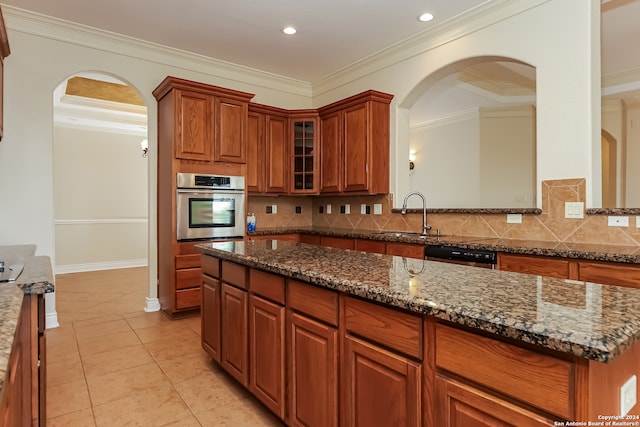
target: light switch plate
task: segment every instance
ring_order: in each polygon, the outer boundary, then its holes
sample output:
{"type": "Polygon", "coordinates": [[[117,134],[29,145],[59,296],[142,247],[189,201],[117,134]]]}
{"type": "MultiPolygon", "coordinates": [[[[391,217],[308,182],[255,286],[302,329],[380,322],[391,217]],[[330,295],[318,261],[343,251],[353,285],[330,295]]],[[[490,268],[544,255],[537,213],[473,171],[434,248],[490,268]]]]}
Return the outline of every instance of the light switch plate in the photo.
{"type": "Polygon", "coordinates": [[[629,378],[626,383],[620,387],[620,416],[624,417],[635,406],[637,398],[636,393],[637,379],[635,375],[629,378]]]}
{"type": "Polygon", "coordinates": [[[636,216],[636,228],[640,228],[640,216],[636,216]]]}
{"type": "Polygon", "coordinates": [[[328,204],[326,207],[326,212],[327,214],[331,214],[332,213],[332,209],[331,204],[328,204]]]}
{"type": "Polygon", "coordinates": [[[277,214],[277,205],[273,204],[275,205],[272,205],[272,212],[273,214],[277,214]]]}
{"type": "Polygon", "coordinates": [[[629,225],[629,217],[627,216],[608,216],[608,226],[628,227],[629,225]]]}
{"type": "Polygon", "coordinates": [[[361,204],[361,208],[360,211],[362,215],[365,215],[367,213],[366,210],[367,205],[365,204],[361,204]]]}
{"type": "Polygon", "coordinates": [[[346,204],[345,207],[345,214],[350,214],[350,204],[346,204]]]}
{"type": "Polygon", "coordinates": [[[381,215],[382,213],[382,204],[374,204],[374,215],[381,215]]]}
{"type": "Polygon", "coordinates": [[[522,214],[507,214],[507,223],[516,224],[521,224],[522,222],[522,214]]]}
{"type": "Polygon", "coordinates": [[[565,202],[565,218],[578,219],[584,219],[584,202],[565,202]]]}

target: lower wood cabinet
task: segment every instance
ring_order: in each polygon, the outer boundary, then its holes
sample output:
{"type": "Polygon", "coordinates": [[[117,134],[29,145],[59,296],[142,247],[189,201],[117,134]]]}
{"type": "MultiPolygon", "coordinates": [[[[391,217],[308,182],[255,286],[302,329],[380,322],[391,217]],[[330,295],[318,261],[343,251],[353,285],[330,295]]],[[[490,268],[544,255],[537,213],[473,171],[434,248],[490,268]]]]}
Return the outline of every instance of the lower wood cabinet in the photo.
{"type": "Polygon", "coordinates": [[[285,398],[286,388],[285,363],[285,311],[284,307],[252,294],[249,298],[249,333],[250,339],[249,364],[250,368],[249,389],[261,402],[282,419],[284,419],[286,411],[286,402],[285,398]]]}
{"type": "Polygon", "coordinates": [[[563,279],[577,279],[574,274],[575,269],[570,260],[561,258],[546,257],[499,253],[498,258],[498,269],[505,271],[509,271],[530,274],[540,275],[563,279]]]}
{"type": "Polygon", "coordinates": [[[640,266],[632,264],[579,261],[578,264],[578,280],[604,284],[611,284],[636,288],[640,288],[640,266]]]}
{"type": "Polygon", "coordinates": [[[352,336],[346,336],[343,341],[343,354],[344,358],[342,362],[343,374],[342,418],[344,426],[383,427],[420,426],[422,417],[421,407],[421,368],[418,363],[352,336]]]}
{"type": "Polygon", "coordinates": [[[542,416],[532,412],[461,382],[437,376],[435,382],[437,409],[438,427],[533,427],[554,426],[554,420],[542,416]]]}
{"type": "Polygon", "coordinates": [[[248,386],[249,373],[248,364],[248,292],[225,283],[221,284],[221,352],[220,364],[226,371],[244,386],[248,386]]]}
{"type": "Polygon", "coordinates": [[[288,352],[290,359],[289,372],[290,406],[290,425],[303,427],[338,427],[338,360],[337,329],[296,313],[289,313],[287,324],[290,335],[288,352]]]}
{"type": "Polygon", "coordinates": [[[386,245],[386,254],[391,255],[420,259],[424,259],[424,254],[425,246],[421,245],[402,243],[394,243],[388,242],[386,245]]]}
{"type": "Polygon", "coordinates": [[[213,360],[219,363],[221,359],[220,354],[220,334],[221,330],[220,323],[221,319],[220,308],[220,283],[218,279],[206,275],[202,275],[201,328],[201,339],[202,345],[205,350],[211,356],[213,360]]]}

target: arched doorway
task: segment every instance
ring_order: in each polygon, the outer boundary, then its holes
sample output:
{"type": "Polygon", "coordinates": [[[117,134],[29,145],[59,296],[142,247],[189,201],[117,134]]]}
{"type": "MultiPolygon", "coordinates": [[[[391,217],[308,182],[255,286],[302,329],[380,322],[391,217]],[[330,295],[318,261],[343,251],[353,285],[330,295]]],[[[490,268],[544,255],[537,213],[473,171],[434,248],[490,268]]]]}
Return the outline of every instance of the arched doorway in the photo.
{"type": "MultiPolygon", "coordinates": [[[[148,266],[148,162],[142,150],[143,141],[147,141],[147,107],[139,92],[122,78],[103,72],[82,72],[69,77],[54,90],[53,103],[53,189],[56,274],[148,266]]],[[[135,301],[141,309],[142,301],[135,301]]]]}
{"type": "Polygon", "coordinates": [[[618,145],[616,140],[611,134],[602,129],[601,138],[602,162],[602,208],[615,208],[618,206],[617,199],[618,175],[617,163],[618,149],[618,145]]]}

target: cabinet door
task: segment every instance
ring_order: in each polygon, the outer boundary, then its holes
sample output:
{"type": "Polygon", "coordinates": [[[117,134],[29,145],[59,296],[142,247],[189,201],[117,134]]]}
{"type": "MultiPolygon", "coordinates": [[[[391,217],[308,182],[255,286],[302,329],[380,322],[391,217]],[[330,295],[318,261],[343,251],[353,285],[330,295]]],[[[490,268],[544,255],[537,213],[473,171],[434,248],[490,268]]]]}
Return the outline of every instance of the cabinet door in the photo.
{"type": "Polygon", "coordinates": [[[550,258],[538,256],[530,256],[499,253],[498,258],[498,267],[500,270],[539,275],[563,279],[577,279],[577,277],[572,277],[571,261],[567,259],[557,258],[550,258]]]}
{"type": "Polygon", "coordinates": [[[215,161],[238,163],[246,163],[246,133],[247,125],[248,103],[222,98],[216,98],[216,114],[215,161]]]}
{"type": "Polygon", "coordinates": [[[175,141],[175,157],[179,159],[211,162],[212,158],[213,124],[212,114],[213,102],[212,97],[201,93],[189,91],[176,90],[176,121],[177,125],[175,141]]]}
{"type": "Polygon", "coordinates": [[[343,420],[345,426],[371,427],[406,426],[421,426],[421,416],[420,365],[406,358],[350,336],[346,336],[344,340],[343,383],[342,389],[344,393],[342,400],[343,420]]]}
{"type": "Polygon", "coordinates": [[[267,116],[266,121],[267,140],[266,141],[266,182],[265,191],[269,193],[286,193],[288,177],[287,172],[287,165],[288,161],[287,152],[287,128],[287,118],[272,116],[267,116]]]}
{"type": "Polygon", "coordinates": [[[604,284],[624,286],[636,288],[640,288],[640,269],[637,265],[629,264],[600,263],[584,261],[578,262],[579,276],[579,280],[604,284]]]}
{"type": "Polygon", "coordinates": [[[338,370],[337,329],[312,320],[295,313],[289,313],[288,327],[290,334],[290,347],[289,351],[290,359],[289,383],[290,403],[290,422],[292,426],[317,427],[338,427],[338,393],[337,374],[338,370]]]}
{"type": "Polygon", "coordinates": [[[247,386],[249,373],[248,368],[248,319],[247,292],[224,283],[221,286],[221,365],[228,373],[245,386],[247,386]]]}
{"type": "Polygon", "coordinates": [[[369,145],[369,121],[368,119],[369,103],[363,103],[349,108],[344,111],[344,148],[344,180],[343,191],[364,191],[369,189],[368,173],[369,145]]]}
{"type": "Polygon", "coordinates": [[[417,245],[402,243],[387,243],[386,248],[386,254],[411,258],[424,259],[425,246],[421,245],[417,245]]]}
{"type": "Polygon", "coordinates": [[[342,249],[354,249],[354,240],[350,238],[345,238],[325,236],[321,236],[320,242],[322,246],[326,246],[331,247],[342,249]]]}
{"type": "Polygon", "coordinates": [[[321,118],[321,153],[320,188],[320,192],[340,192],[342,189],[342,169],[343,165],[342,158],[342,119],[341,110],[327,115],[321,118]]]}
{"type": "Polygon", "coordinates": [[[201,338],[202,346],[207,352],[216,362],[220,363],[220,334],[221,330],[220,325],[220,284],[218,280],[202,274],[202,283],[201,320],[201,338]]]}
{"type": "Polygon", "coordinates": [[[290,193],[307,194],[313,194],[317,193],[317,171],[318,153],[316,137],[317,131],[317,118],[299,119],[291,120],[292,134],[292,156],[291,171],[292,179],[290,187],[290,193]]]}
{"type": "Polygon", "coordinates": [[[285,380],[284,331],[285,311],[283,307],[251,294],[249,301],[250,333],[250,366],[251,372],[249,386],[250,391],[271,410],[284,420],[285,413],[285,380]]]}
{"type": "Polygon", "coordinates": [[[446,427],[466,427],[470,426],[481,427],[539,427],[556,425],[552,420],[526,410],[514,404],[505,401],[467,385],[456,381],[437,376],[436,381],[437,418],[436,425],[446,427]]]}
{"type": "Polygon", "coordinates": [[[264,115],[260,113],[250,111],[248,114],[247,133],[247,165],[246,180],[248,192],[261,193],[264,189],[264,166],[263,162],[264,150],[264,115]]]}

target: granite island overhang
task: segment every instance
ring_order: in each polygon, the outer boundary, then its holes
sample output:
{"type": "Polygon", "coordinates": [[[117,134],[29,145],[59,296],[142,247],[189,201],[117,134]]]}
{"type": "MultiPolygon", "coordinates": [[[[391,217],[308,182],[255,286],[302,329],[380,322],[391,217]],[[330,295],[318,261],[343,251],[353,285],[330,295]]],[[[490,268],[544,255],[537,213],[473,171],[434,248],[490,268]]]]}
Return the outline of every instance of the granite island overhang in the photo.
{"type": "MultiPolygon", "coordinates": [[[[477,333],[483,339],[488,338],[570,362],[566,367],[566,392],[560,400],[565,399],[567,403],[556,408],[548,397],[537,403],[526,397],[526,393],[515,398],[535,408],[556,416],[555,420],[582,420],[597,421],[597,411],[620,407],[619,395],[613,395],[631,375],[640,375],[637,359],[640,355],[640,290],[629,288],[566,280],[355,251],[273,240],[259,241],[207,243],[197,246],[203,254],[256,270],[333,291],[344,296],[422,316],[425,320],[423,371],[427,370],[428,355],[432,353],[437,367],[434,379],[441,374],[436,355],[438,350],[428,349],[439,341],[427,342],[428,323],[443,330],[461,330],[463,339],[477,333]]],[[[500,391],[511,398],[520,392],[500,391]]],[[[425,374],[424,385],[432,382],[425,374]]],[[[482,384],[482,378],[471,379],[482,384]]]]}

